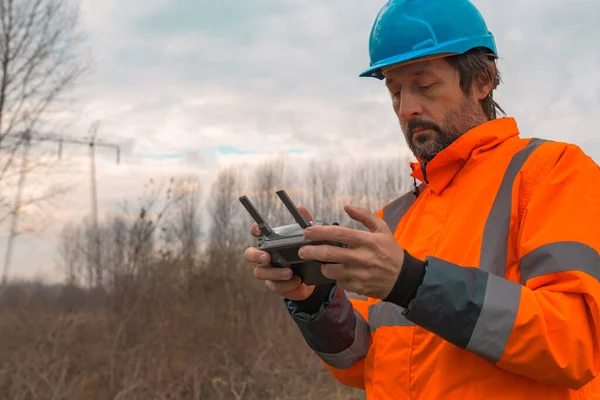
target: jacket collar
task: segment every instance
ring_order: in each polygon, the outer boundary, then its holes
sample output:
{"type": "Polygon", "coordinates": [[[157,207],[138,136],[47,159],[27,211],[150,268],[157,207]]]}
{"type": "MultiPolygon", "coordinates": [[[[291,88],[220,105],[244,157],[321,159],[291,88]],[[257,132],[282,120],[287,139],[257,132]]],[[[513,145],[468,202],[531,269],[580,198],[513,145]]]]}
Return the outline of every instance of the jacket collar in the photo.
{"type": "Polygon", "coordinates": [[[427,163],[419,159],[415,162],[409,163],[412,170],[411,176],[428,185],[432,193],[440,194],[450,183],[456,175],[469,160],[482,154],[509,138],[519,135],[518,125],[513,117],[505,117],[486,122],[466,132],[446,148],[437,154],[431,161],[427,163]]]}

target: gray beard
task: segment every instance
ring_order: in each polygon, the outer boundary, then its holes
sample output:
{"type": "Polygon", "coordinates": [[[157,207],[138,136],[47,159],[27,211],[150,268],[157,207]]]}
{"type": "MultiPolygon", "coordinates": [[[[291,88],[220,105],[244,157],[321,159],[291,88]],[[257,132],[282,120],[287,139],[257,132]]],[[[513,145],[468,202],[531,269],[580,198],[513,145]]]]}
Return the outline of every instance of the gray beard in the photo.
{"type": "Polygon", "coordinates": [[[424,161],[429,162],[439,153],[448,147],[457,139],[465,133],[487,121],[481,110],[465,99],[459,110],[450,112],[447,116],[447,120],[453,120],[457,123],[447,126],[438,126],[434,129],[436,133],[434,140],[423,146],[415,146],[411,137],[409,140],[407,137],[407,143],[410,149],[416,157],[424,161]]]}
{"type": "Polygon", "coordinates": [[[413,154],[418,158],[424,161],[429,162],[440,152],[452,144],[460,135],[453,137],[444,132],[438,132],[434,140],[427,143],[423,146],[416,147],[411,140],[409,144],[409,147],[413,154]]]}

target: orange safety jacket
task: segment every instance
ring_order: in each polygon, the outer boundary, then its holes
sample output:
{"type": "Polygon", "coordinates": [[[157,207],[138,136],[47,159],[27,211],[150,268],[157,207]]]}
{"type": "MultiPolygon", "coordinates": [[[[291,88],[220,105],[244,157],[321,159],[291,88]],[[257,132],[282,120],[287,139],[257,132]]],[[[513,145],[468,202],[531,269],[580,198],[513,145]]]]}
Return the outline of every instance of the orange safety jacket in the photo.
{"type": "Polygon", "coordinates": [[[376,214],[386,222],[401,247],[415,258],[424,261],[425,273],[416,293],[405,309],[394,303],[337,290],[335,285],[327,288],[326,296],[313,311],[302,310],[302,303],[286,300],[287,308],[309,345],[322,360],[334,378],[343,384],[365,389],[367,400],[391,400],[486,399],[535,400],[600,399],[600,309],[600,168],[578,147],[571,144],[520,137],[516,122],[511,118],[500,118],[483,124],[467,132],[428,163],[412,163],[412,177],[422,182],[419,193],[407,193],[380,209],[376,214]]]}

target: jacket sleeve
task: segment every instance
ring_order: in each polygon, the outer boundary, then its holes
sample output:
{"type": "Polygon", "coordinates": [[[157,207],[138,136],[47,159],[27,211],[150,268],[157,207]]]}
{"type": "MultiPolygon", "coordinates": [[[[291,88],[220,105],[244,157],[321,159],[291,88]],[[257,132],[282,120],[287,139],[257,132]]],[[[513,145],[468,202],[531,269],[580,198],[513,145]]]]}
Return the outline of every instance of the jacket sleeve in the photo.
{"type": "Polygon", "coordinates": [[[469,268],[432,257],[426,259],[424,279],[405,311],[406,318],[456,345],[487,359],[503,369],[535,380],[575,389],[580,388],[597,376],[600,370],[600,168],[576,146],[563,144],[553,145],[554,152],[544,151],[545,163],[536,179],[532,177],[520,190],[525,192],[526,204],[519,204],[520,221],[513,221],[519,231],[511,236],[509,252],[517,254],[518,268],[520,275],[510,279],[486,272],[486,265],[469,268]]]}
{"type": "Polygon", "coordinates": [[[325,366],[336,380],[345,385],[359,388],[364,390],[364,359],[369,350],[371,342],[370,330],[367,322],[368,314],[368,308],[366,298],[343,290],[335,285],[331,285],[330,289],[325,294],[326,298],[315,311],[304,309],[297,302],[286,300],[288,310],[308,345],[321,359],[325,366]]]}
{"type": "MultiPolygon", "coordinates": [[[[341,290],[336,285],[332,285],[329,290],[324,293],[316,293],[310,306],[297,302],[286,300],[287,309],[295,322],[308,345],[321,359],[325,366],[336,380],[345,385],[365,390],[364,368],[365,358],[371,346],[371,335],[368,323],[368,298],[354,293],[341,290]],[[323,295],[323,299],[318,298],[323,295]]],[[[376,214],[379,218],[383,219],[384,209],[380,208],[376,214]]],[[[325,290],[318,287],[316,291],[325,290]]]]}

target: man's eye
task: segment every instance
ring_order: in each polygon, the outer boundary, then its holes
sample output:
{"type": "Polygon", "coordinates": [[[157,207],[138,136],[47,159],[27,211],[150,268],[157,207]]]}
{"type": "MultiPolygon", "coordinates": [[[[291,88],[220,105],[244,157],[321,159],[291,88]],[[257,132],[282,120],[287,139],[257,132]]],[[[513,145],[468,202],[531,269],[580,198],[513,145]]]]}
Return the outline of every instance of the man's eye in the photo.
{"type": "Polygon", "coordinates": [[[418,85],[419,89],[426,91],[431,89],[434,85],[433,82],[432,84],[426,85],[418,85]]]}

